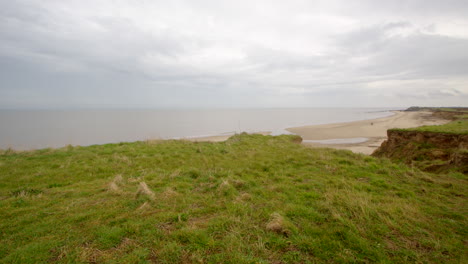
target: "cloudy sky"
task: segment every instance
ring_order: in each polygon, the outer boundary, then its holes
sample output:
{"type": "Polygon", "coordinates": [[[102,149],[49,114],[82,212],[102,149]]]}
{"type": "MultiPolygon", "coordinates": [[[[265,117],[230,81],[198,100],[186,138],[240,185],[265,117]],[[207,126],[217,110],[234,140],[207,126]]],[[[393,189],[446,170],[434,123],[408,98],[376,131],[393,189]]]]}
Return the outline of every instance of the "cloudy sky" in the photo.
{"type": "Polygon", "coordinates": [[[468,106],[468,1],[464,0],[323,1],[305,0],[240,0],[232,1],[210,0],[174,0],[168,1],[150,0],[0,0],[0,108],[151,107],[157,108],[190,107],[357,107],[402,107],[414,105],[453,106],[468,106]]]}

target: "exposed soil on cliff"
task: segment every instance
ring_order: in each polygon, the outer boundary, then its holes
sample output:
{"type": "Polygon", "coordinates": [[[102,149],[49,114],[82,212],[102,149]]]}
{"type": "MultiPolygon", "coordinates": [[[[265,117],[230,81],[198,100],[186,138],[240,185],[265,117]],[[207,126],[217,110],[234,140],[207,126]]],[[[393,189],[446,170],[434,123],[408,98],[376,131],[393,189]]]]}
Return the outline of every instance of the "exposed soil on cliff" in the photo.
{"type": "Polygon", "coordinates": [[[443,172],[453,170],[468,174],[468,135],[414,131],[388,130],[388,138],[372,155],[378,157],[385,157],[417,167],[425,171],[436,172],[443,172]]]}
{"type": "Polygon", "coordinates": [[[468,174],[468,135],[466,132],[466,121],[468,112],[468,108],[426,108],[412,107],[405,111],[432,111],[432,113],[428,118],[451,120],[451,122],[441,126],[431,126],[419,127],[415,129],[392,129],[387,131],[388,138],[372,155],[378,157],[385,157],[414,166],[426,171],[438,173],[452,171],[456,171],[468,174]]]}

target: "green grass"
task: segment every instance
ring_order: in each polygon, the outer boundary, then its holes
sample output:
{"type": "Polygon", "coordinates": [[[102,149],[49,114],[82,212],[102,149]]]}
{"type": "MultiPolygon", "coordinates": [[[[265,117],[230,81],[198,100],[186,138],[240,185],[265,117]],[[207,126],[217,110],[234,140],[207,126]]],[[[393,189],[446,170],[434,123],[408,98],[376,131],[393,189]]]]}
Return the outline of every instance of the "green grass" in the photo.
{"type": "Polygon", "coordinates": [[[449,122],[449,123],[443,125],[429,126],[423,126],[415,128],[405,129],[394,129],[397,130],[413,131],[430,132],[438,133],[457,134],[468,134],[468,119],[464,119],[464,115],[463,118],[449,122]]]}
{"type": "Polygon", "coordinates": [[[194,143],[182,141],[139,142],[21,152],[4,151],[0,156],[0,262],[7,263],[295,263],[466,263],[467,211],[466,203],[467,177],[459,172],[442,175],[429,174],[382,159],[331,149],[310,149],[292,142],[293,136],[274,137],[242,134],[220,143],[194,143]],[[150,190],[143,188],[141,182],[145,182],[150,190]]]}

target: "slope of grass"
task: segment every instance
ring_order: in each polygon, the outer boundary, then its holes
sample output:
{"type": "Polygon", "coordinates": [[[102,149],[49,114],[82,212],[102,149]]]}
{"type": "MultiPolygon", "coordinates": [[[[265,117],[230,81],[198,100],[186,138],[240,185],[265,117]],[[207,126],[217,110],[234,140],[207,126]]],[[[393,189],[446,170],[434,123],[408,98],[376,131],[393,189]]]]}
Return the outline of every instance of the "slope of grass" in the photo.
{"type": "MultiPolygon", "coordinates": [[[[459,111],[454,114],[448,115],[444,117],[454,120],[444,125],[424,126],[414,128],[402,129],[394,129],[392,130],[405,131],[412,131],[431,132],[436,133],[459,134],[468,134],[468,115],[466,110],[459,111]]],[[[438,114],[441,112],[450,112],[451,109],[446,109],[442,110],[438,109],[434,114],[438,114]]]]}
{"type": "Polygon", "coordinates": [[[429,126],[423,126],[415,128],[407,129],[396,129],[399,130],[417,131],[426,132],[442,133],[455,134],[468,134],[468,119],[464,118],[456,120],[455,120],[443,125],[429,126]]]}
{"type": "Polygon", "coordinates": [[[424,173],[386,160],[330,149],[310,149],[294,143],[294,136],[273,137],[241,134],[221,143],[193,143],[181,141],[141,142],[42,150],[18,153],[5,150],[0,156],[0,258],[5,263],[227,263],[314,263],[318,262],[401,263],[413,262],[444,263],[466,263],[466,176],[459,173],[438,176],[424,173]]]}

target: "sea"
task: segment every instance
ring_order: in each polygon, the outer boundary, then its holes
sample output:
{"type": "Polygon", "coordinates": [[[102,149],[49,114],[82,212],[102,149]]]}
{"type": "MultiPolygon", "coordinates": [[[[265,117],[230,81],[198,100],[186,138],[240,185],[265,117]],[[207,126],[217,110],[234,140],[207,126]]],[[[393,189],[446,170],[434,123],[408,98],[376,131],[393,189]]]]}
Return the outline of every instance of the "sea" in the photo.
{"type": "Polygon", "coordinates": [[[229,135],[242,132],[270,132],[274,135],[287,134],[286,128],[310,125],[336,123],[379,118],[392,115],[391,110],[401,110],[397,108],[272,108],[270,109],[118,109],[42,110],[0,110],[0,149],[30,150],[34,149],[63,147],[69,145],[77,145],[84,146],[98,144],[138,141],[156,139],[178,139],[222,135],[229,135]]]}

